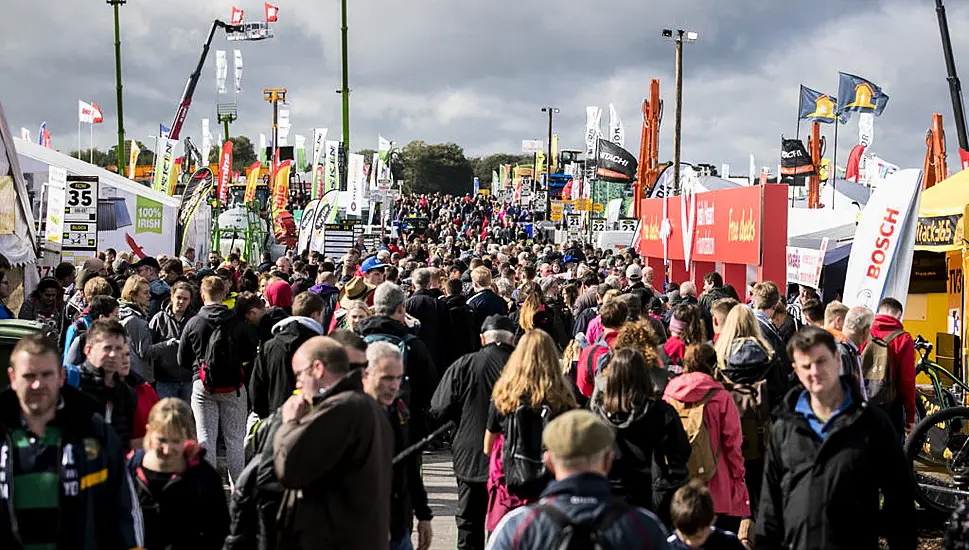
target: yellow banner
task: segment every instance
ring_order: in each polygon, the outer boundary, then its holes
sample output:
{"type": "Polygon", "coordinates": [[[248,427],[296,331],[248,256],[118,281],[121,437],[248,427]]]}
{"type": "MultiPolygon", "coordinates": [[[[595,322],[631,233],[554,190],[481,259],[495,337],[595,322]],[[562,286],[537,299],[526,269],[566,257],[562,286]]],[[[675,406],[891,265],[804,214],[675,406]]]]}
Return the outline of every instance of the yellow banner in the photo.
{"type": "Polygon", "coordinates": [[[257,161],[250,167],[247,179],[247,183],[244,195],[244,203],[247,204],[255,200],[255,195],[259,179],[259,175],[261,170],[261,161],[257,161]]]}

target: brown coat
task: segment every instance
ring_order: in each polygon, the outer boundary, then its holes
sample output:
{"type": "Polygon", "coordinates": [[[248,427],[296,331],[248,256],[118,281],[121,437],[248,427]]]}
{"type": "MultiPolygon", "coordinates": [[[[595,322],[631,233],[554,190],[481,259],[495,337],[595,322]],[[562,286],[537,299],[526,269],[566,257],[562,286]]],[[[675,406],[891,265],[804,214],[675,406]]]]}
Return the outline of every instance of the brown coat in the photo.
{"type": "Polygon", "coordinates": [[[274,465],[279,480],[287,490],[279,517],[277,549],[370,550],[389,547],[391,489],[394,437],[386,412],[376,401],[362,392],[361,374],[359,370],[349,374],[330,389],[304,418],[281,424],[273,440],[274,465]]]}

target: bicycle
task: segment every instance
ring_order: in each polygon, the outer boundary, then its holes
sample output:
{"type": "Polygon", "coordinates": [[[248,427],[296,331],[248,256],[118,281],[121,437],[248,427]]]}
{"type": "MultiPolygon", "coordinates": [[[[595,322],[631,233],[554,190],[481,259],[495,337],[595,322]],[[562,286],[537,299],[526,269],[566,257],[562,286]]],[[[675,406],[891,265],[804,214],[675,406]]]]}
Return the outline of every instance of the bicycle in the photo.
{"type": "Polygon", "coordinates": [[[941,514],[950,515],[962,500],[969,498],[969,407],[961,405],[969,393],[969,387],[946,369],[927,358],[934,346],[919,335],[914,340],[915,349],[921,355],[916,367],[916,374],[925,374],[930,380],[934,392],[935,404],[922,393],[918,394],[917,406],[920,419],[907,439],[904,450],[918,503],[924,508],[941,514]],[[943,385],[943,378],[952,383],[949,390],[943,385]]]}

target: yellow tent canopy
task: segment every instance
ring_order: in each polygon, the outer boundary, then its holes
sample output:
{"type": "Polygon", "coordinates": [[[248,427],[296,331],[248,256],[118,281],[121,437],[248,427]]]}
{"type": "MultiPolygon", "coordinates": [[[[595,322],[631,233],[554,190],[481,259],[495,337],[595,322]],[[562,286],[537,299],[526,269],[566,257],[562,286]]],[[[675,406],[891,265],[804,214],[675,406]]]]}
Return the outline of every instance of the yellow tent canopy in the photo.
{"type": "Polygon", "coordinates": [[[962,170],[929,189],[921,193],[915,250],[942,252],[953,250],[961,250],[963,245],[963,217],[966,207],[969,203],[969,170],[962,170]]]}

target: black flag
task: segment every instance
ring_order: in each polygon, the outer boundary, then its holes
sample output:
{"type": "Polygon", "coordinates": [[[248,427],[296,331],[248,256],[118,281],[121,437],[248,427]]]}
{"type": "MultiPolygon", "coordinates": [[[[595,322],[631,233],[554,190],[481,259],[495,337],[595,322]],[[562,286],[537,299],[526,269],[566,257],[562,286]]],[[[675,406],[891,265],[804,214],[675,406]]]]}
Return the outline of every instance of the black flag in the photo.
{"type": "Polygon", "coordinates": [[[808,153],[802,141],[798,139],[785,139],[782,135],[781,140],[782,149],[781,152],[781,167],[780,171],[782,176],[792,177],[797,176],[812,176],[816,174],[816,170],[808,153]]]}
{"type": "Polygon", "coordinates": [[[599,138],[597,152],[597,165],[596,174],[600,179],[617,182],[632,182],[636,177],[638,166],[636,158],[630,153],[621,147],[607,140],[599,138]]]}

